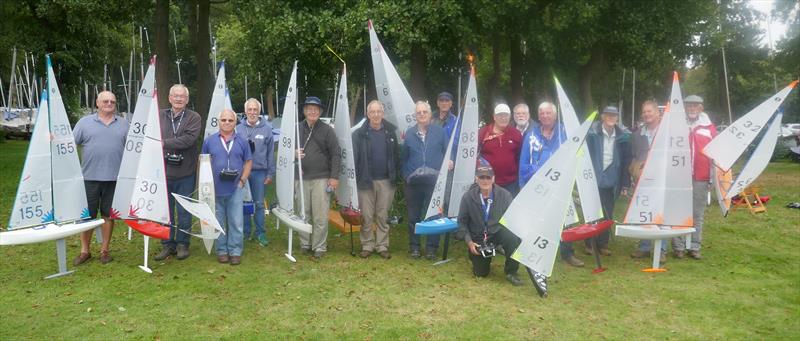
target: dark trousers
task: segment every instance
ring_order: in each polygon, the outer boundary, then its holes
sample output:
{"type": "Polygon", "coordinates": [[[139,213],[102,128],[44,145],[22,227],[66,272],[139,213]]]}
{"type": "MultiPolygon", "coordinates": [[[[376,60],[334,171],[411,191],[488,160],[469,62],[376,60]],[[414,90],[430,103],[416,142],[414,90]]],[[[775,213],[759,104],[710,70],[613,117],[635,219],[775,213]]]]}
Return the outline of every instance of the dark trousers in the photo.
{"type": "MultiPolygon", "coordinates": [[[[415,234],[415,224],[425,218],[421,216],[426,213],[431,198],[434,186],[428,184],[422,185],[410,185],[406,184],[405,189],[405,198],[407,206],[409,244],[410,250],[420,250],[420,235],[415,234]]],[[[440,234],[428,235],[426,246],[427,251],[437,251],[439,244],[440,234]]]]}
{"type": "MultiPolygon", "coordinates": [[[[616,192],[614,188],[599,188],[599,194],[602,208],[605,219],[609,219],[613,220],[613,215],[616,196],[616,192]]],[[[611,228],[609,228],[596,237],[597,243],[597,247],[600,249],[607,248],[609,243],[611,228]]],[[[584,244],[588,247],[591,247],[591,239],[587,239],[584,244]]]]}
{"type": "Polygon", "coordinates": [[[190,235],[179,230],[191,231],[192,217],[190,213],[185,210],[181,205],[176,205],[176,201],[170,193],[174,193],[185,196],[190,197],[195,189],[195,174],[180,178],[167,180],[167,188],[169,193],[168,198],[170,219],[173,224],[178,227],[170,227],[170,239],[166,240],[162,240],[162,246],[175,249],[178,244],[182,244],[188,247],[190,243],[190,235]],[[177,209],[177,221],[175,218],[175,212],[177,209]]]}
{"type": "MultiPolygon", "coordinates": [[[[488,242],[492,243],[496,246],[501,244],[506,252],[504,270],[504,274],[516,274],[520,264],[515,260],[511,258],[511,254],[517,249],[521,241],[518,237],[505,228],[501,228],[498,232],[488,236],[488,242]]],[[[472,265],[474,275],[478,277],[486,277],[490,272],[490,267],[493,257],[485,258],[481,255],[475,255],[467,251],[472,265]]],[[[472,240],[479,244],[483,244],[483,240],[472,240]]]]}

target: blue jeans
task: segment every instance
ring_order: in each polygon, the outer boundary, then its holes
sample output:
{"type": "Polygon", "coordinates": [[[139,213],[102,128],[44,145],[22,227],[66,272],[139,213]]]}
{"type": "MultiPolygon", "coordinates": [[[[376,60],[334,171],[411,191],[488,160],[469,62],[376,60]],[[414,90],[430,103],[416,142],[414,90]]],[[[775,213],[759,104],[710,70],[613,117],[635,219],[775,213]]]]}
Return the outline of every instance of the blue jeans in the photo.
{"type": "Polygon", "coordinates": [[[267,170],[252,170],[249,177],[249,181],[250,189],[255,208],[253,215],[248,215],[244,216],[244,238],[249,238],[251,233],[251,217],[253,218],[255,225],[255,237],[257,238],[262,235],[265,235],[264,225],[265,217],[264,197],[265,187],[264,182],[267,176],[267,170]]]}
{"type": "MultiPolygon", "coordinates": [[[[639,243],[639,250],[646,252],[650,252],[650,251],[653,247],[653,241],[651,240],[640,240],[639,243]]],[[[665,253],[667,250],[667,245],[669,241],[668,239],[664,239],[663,241],[662,239],[662,246],[661,244],[662,253],[665,253]]]]}
{"type": "Polygon", "coordinates": [[[243,189],[237,187],[236,191],[232,194],[228,196],[216,196],[216,217],[226,234],[220,234],[216,241],[216,251],[218,255],[241,256],[243,248],[243,189]]]}
{"type": "Polygon", "coordinates": [[[185,196],[190,198],[196,187],[195,179],[195,175],[191,175],[176,179],[167,180],[167,188],[169,193],[168,197],[169,213],[170,219],[173,224],[177,225],[177,229],[174,227],[170,227],[170,239],[161,241],[163,246],[174,249],[179,243],[189,247],[191,235],[177,230],[182,230],[191,231],[192,215],[188,212],[180,205],[176,205],[176,201],[170,193],[174,193],[185,196]],[[175,212],[177,209],[177,221],[175,218],[175,212]]]}

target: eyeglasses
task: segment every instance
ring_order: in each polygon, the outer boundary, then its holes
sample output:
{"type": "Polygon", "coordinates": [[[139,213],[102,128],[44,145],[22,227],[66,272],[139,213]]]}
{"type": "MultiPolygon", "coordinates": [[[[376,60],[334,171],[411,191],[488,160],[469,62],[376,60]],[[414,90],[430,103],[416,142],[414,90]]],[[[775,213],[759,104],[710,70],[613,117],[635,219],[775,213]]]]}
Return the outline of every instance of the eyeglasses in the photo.
{"type": "Polygon", "coordinates": [[[219,119],[219,121],[224,123],[225,122],[235,122],[235,120],[233,119],[219,119]]]}
{"type": "Polygon", "coordinates": [[[114,100],[103,100],[102,103],[108,104],[111,103],[109,104],[114,104],[117,102],[114,100]]]}

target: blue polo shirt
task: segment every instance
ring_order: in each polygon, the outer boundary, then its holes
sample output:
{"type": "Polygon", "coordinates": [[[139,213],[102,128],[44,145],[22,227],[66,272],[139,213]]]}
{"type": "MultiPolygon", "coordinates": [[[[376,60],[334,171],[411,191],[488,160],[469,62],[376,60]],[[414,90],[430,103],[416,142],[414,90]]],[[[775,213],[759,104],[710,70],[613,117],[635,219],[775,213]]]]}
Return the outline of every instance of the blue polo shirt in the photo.
{"type": "Polygon", "coordinates": [[[107,125],[101,121],[96,113],[80,118],[72,132],[76,143],[82,146],[81,158],[82,162],[82,172],[85,180],[96,181],[116,181],[125,146],[126,138],[129,128],[129,122],[124,118],[115,115],[113,120],[107,125]]]}
{"type": "Polygon", "coordinates": [[[221,136],[218,132],[207,137],[202,146],[201,153],[211,155],[211,164],[215,187],[215,196],[228,196],[233,194],[239,184],[239,180],[242,174],[245,162],[252,159],[248,142],[240,136],[234,133],[232,141],[227,141],[223,144],[221,136]],[[239,176],[233,181],[222,181],[219,176],[219,172],[226,168],[239,171],[239,176]],[[230,150],[226,149],[226,145],[229,146],[230,150]]]}

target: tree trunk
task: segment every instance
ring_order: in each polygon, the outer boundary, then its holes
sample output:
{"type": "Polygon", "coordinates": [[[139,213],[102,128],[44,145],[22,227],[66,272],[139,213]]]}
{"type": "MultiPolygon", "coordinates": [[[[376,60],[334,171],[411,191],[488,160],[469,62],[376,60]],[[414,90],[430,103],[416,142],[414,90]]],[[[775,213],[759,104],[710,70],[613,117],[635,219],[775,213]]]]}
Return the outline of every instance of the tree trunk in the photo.
{"type": "Polygon", "coordinates": [[[427,53],[419,44],[412,47],[411,54],[411,88],[410,90],[412,98],[415,101],[421,99],[427,98],[425,81],[426,75],[427,53]]]}
{"type": "Polygon", "coordinates": [[[596,45],[592,50],[592,55],[586,65],[579,67],[579,89],[582,102],[581,104],[584,112],[590,112],[596,109],[592,94],[592,82],[594,77],[599,75],[606,66],[605,55],[604,49],[596,45]]]}
{"type": "Polygon", "coordinates": [[[155,21],[155,54],[157,55],[156,74],[156,85],[159,90],[158,103],[159,108],[166,108],[169,106],[168,97],[168,90],[172,84],[169,80],[169,68],[172,63],[169,52],[169,0],[157,0],[156,3],[154,23],[155,21]]]}
{"type": "Polygon", "coordinates": [[[489,79],[488,94],[487,100],[484,105],[483,116],[481,119],[485,122],[493,122],[493,112],[494,104],[498,99],[497,92],[499,84],[501,69],[501,57],[500,34],[495,31],[492,35],[492,73],[489,79]]]}
{"type": "Polygon", "coordinates": [[[350,96],[349,101],[350,106],[349,111],[351,126],[358,122],[355,122],[357,109],[360,103],[361,98],[363,90],[363,85],[360,84],[356,86],[356,91],[352,92],[350,96]]]}
{"type": "MultiPolygon", "coordinates": [[[[195,100],[197,111],[202,116],[202,122],[206,122],[208,115],[212,86],[213,77],[212,73],[213,67],[210,57],[211,48],[210,43],[209,21],[210,7],[209,0],[196,0],[196,29],[195,56],[197,72],[197,83],[195,100]]],[[[204,136],[204,127],[203,132],[200,136],[204,136]]]]}
{"type": "Polygon", "coordinates": [[[262,103],[262,104],[266,109],[268,116],[269,120],[271,121],[277,116],[276,113],[277,108],[274,107],[274,100],[273,95],[275,91],[275,90],[271,85],[267,87],[266,94],[266,103],[262,103]]]}
{"type": "Polygon", "coordinates": [[[511,100],[508,104],[511,106],[524,101],[524,91],[522,81],[524,69],[521,39],[518,34],[512,34],[510,40],[510,76],[511,100]]]}

